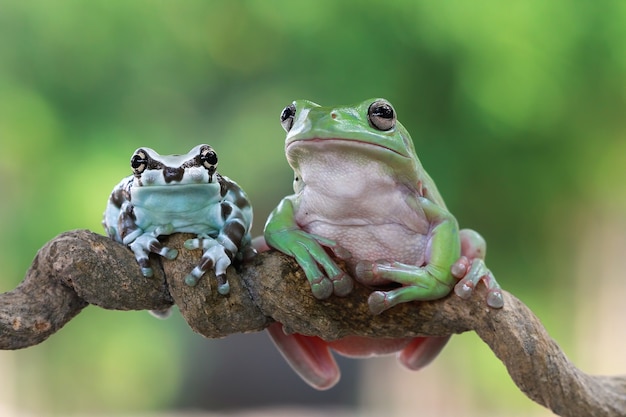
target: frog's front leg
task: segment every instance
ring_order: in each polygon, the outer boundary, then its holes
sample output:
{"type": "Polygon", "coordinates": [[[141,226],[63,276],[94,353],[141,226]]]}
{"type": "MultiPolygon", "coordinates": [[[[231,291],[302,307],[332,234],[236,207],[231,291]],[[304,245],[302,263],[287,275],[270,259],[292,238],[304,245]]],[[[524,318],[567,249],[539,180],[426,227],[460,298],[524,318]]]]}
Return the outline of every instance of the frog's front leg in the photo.
{"type": "Polygon", "coordinates": [[[388,291],[376,291],[371,294],[368,301],[370,310],[373,314],[378,314],[400,303],[418,300],[431,300],[444,297],[451,291],[455,280],[450,268],[453,263],[460,258],[460,244],[458,226],[455,218],[447,211],[424,197],[417,197],[419,203],[431,225],[433,225],[430,235],[426,257],[427,263],[423,266],[409,265],[398,262],[376,261],[360,261],[356,267],[356,274],[360,282],[366,283],[378,281],[382,279],[403,284],[400,288],[388,291]]]}
{"type": "Polygon", "coordinates": [[[136,224],[132,206],[126,203],[121,210],[118,226],[122,243],[130,247],[134,254],[144,276],[149,277],[153,277],[153,270],[150,264],[149,257],[149,253],[155,253],[168,259],[174,259],[178,256],[178,251],[164,246],[157,239],[159,235],[166,234],[170,234],[172,229],[171,225],[161,226],[150,232],[146,232],[136,224]]]}
{"type": "Polygon", "coordinates": [[[462,256],[452,266],[451,270],[453,275],[460,280],[455,287],[455,293],[461,298],[466,299],[470,297],[474,289],[479,282],[483,281],[488,288],[487,303],[491,308],[502,308],[504,303],[501,289],[495,278],[491,272],[487,267],[484,260],[486,255],[486,243],[483,237],[478,233],[470,229],[464,229],[460,231],[461,249],[462,256]]]}
{"type": "Polygon", "coordinates": [[[141,269],[142,274],[146,277],[153,277],[153,270],[150,264],[149,257],[149,253],[152,252],[171,260],[176,258],[178,254],[177,250],[166,247],[161,244],[153,233],[144,233],[135,239],[128,245],[135,255],[135,257],[141,269]]]}
{"type": "Polygon", "coordinates": [[[315,297],[319,299],[326,299],[332,294],[344,296],[350,293],[353,288],[353,279],[340,269],[323,247],[329,248],[339,259],[346,259],[350,257],[349,253],[332,240],[308,233],[302,230],[295,221],[293,200],[296,196],[288,196],[282,200],[274,211],[269,215],[264,232],[265,238],[268,245],[288,255],[293,256],[305,273],[315,297]]]}
{"type": "Polygon", "coordinates": [[[215,239],[207,236],[187,240],[184,244],[186,249],[203,249],[203,254],[199,264],[195,266],[193,270],[185,277],[185,283],[190,286],[195,286],[200,278],[208,271],[212,268],[214,268],[218,285],[218,292],[223,295],[229,294],[230,288],[229,284],[225,277],[226,270],[232,261],[232,253],[237,253],[231,246],[230,251],[215,239]]]}
{"type": "Polygon", "coordinates": [[[235,256],[243,246],[249,244],[249,236],[242,216],[238,215],[235,205],[231,209],[231,218],[225,221],[219,233],[215,238],[205,235],[199,235],[197,238],[188,240],[184,244],[187,249],[203,249],[203,254],[199,264],[185,277],[185,283],[190,286],[195,286],[200,278],[209,270],[213,267],[218,284],[218,292],[223,295],[229,294],[230,286],[226,278],[226,271],[235,256]]]}

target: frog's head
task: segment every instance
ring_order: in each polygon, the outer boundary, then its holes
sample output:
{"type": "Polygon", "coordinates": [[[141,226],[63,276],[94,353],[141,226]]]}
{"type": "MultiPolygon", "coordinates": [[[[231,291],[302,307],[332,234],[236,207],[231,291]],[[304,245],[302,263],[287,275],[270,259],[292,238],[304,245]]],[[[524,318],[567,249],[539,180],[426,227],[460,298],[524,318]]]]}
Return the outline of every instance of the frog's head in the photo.
{"type": "Polygon", "coordinates": [[[417,184],[420,180],[422,170],[410,135],[397,119],[396,111],[386,99],[377,98],[368,100],[355,105],[335,107],[324,107],[307,100],[297,100],[283,110],[280,117],[281,123],[287,134],[285,144],[286,157],[297,176],[304,165],[311,161],[330,160],[327,155],[340,153],[344,161],[365,160],[375,161],[380,165],[386,167],[385,171],[402,183],[417,184]]]}
{"type": "Polygon", "coordinates": [[[175,184],[185,185],[190,184],[203,184],[212,183],[218,161],[217,155],[210,145],[200,144],[191,149],[189,153],[181,155],[161,155],[152,149],[144,147],[136,150],[131,158],[130,163],[134,178],[134,184],[139,187],[156,186],[163,186],[175,184]]]}

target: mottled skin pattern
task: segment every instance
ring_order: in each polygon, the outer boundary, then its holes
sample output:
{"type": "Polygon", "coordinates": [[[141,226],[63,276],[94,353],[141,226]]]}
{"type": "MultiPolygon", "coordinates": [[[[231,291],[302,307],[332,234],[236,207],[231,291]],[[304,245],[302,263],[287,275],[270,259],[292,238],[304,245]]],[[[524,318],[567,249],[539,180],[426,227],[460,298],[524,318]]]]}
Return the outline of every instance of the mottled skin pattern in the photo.
{"type": "MultiPolygon", "coordinates": [[[[373,289],[368,301],[371,314],[378,314],[400,303],[438,299],[447,295],[453,290],[462,297],[468,297],[477,283],[483,281],[490,289],[487,304],[495,309],[502,306],[501,292],[497,283],[483,262],[486,246],[479,234],[469,229],[459,230],[456,219],[448,210],[433,181],[421,166],[409,134],[397,120],[394,108],[385,99],[372,99],[353,106],[323,107],[306,100],[296,101],[281,113],[281,122],[287,133],[285,148],[287,159],[294,172],[294,194],[284,198],[268,218],[264,235],[267,245],[294,257],[305,272],[315,297],[345,296],[353,289],[353,279],[373,289]],[[329,253],[346,262],[348,274],[339,268],[329,253]]],[[[328,342],[319,338],[285,334],[279,322],[269,328],[270,335],[285,358],[299,375],[314,388],[323,389],[331,388],[339,379],[339,372],[330,349],[351,357],[364,357],[397,352],[400,362],[410,369],[418,369],[429,363],[444,346],[448,338],[421,337],[389,340],[354,337],[328,342]]]]}
{"type": "Polygon", "coordinates": [[[223,294],[229,293],[229,285],[225,278],[226,269],[236,259],[252,256],[254,252],[250,244],[250,229],[252,222],[252,208],[244,191],[234,182],[216,172],[217,156],[210,146],[203,144],[195,147],[185,155],[161,155],[149,148],[139,148],[131,158],[132,175],[123,179],[112,192],[104,214],[103,226],[110,237],[130,247],[133,251],[144,275],[150,277],[153,273],[148,257],[151,252],[174,260],[179,252],[162,245],[158,240],[159,236],[180,232],[197,234],[197,238],[188,240],[185,244],[186,249],[203,248],[203,255],[200,262],[184,280],[189,285],[195,285],[205,272],[214,268],[218,281],[218,291],[223,294]]]}

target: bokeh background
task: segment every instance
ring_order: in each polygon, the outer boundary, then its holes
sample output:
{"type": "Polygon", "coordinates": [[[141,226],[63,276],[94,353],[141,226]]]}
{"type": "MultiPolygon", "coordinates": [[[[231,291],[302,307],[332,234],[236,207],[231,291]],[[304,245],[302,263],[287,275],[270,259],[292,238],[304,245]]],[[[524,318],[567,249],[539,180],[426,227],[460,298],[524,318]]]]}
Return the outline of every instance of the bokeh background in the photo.
{"type": "MultiPolygon", "coordinates": [[[[199,143],[210,143],[220,155],[220,171],[246,188],[255,208],[255,234],[259,234],[270,210],[291,190],[292,175],[283,155],[283,133],[277,115],[292,99],[305,98],[327,105],[352,103],[379,96],[390,100],[414,139],[419,156],[462,226],[479,230],[489,243],[488,263],[502,285],[532,308],[571,359],[588,373],[626,373],[626,289],[623,260],[626,250],[626,1],[575,2],[531,0],[521,2],[397,0],[389,3],[365,0],[266,1],[68,0],[0,1],[0,292],[16,287],[40,246],[63,231],[79,228],[101,231],[101,216],[111,188],[129,172],[128,158],[138,146],[149,146],[163,153],[182,153],[199,143]]],[[[319,394],[292,374],[264,334],[238,335],[214,342],[192,333],[178,315],[161,322],[142,312],[112,312],[90,307],[44,344],[16,352],[0,352],[0,414],[6,416],[177,415],[192,411],[198,414],[245,412],[256,416],[262,410],[292,410],[291,415],[319,412],[329,415],[443,416],[552,415],[519,392],[496,357],[472,333],[454,337],[437,361],[421,373],[404,372],[391,358],[341,361],[345,377],[335,389],[319,394]]]]}

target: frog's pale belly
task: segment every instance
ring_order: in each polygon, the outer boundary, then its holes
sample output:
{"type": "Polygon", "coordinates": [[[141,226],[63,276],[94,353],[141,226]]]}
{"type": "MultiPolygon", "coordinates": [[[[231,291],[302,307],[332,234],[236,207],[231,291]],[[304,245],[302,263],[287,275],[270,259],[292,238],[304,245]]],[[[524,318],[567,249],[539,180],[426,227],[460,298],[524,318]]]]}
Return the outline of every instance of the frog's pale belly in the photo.
{"type": "Polygon", "coordinates": [[[385,260],[420,266],[426,263],[431,226],[423,214],[420,206],[411,206],[406,203],[407,195],[393,188],[391,192],[380,193],[377,199],[339,199],[308,188],[302,197],[300,209],[296,214],[296,221],[304,231],[335,241],[340,246],[350,252],[351,258],[346,261],[352,273],[357,262],[364,260],[373,261],[385,260]]]}
{"type": "Polygon", "coordinates": [[[325,223],[321,221],[315,221],[303,227],[307,232],[331,239],[350,252],[353,257],[347,262],[352,266],[360,260],[369,260],[373,261],[380,260],[396,261],[408,264],[421,266],[425,261],[425,256],[428,237],[411,230],[400,224],[392,224],[340,225],[325,223]]]}
{"type": "Polygon", "coordinates": [[[297,193],[295,221],[306,232],[331,239],[350,252],[351,258],[346,262],[351,269],[361,260],[377,261],[386,260],[421,266],[427,261],[427,250],[431,226],[417,200],[418,187],[400,179],[391,174],[385,158],[395,156],[392,152],[373,145],[337,140],[309,141],[294,145],[290,149],[296,159],[306,158],[306,164],[300,164],[301,189],[297,193]],[[332,145],[332,153],[325,148],[332,145]]]}

